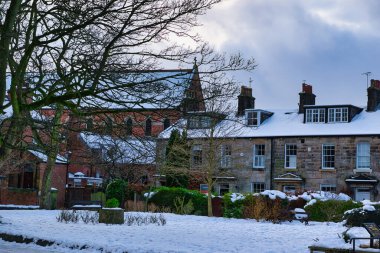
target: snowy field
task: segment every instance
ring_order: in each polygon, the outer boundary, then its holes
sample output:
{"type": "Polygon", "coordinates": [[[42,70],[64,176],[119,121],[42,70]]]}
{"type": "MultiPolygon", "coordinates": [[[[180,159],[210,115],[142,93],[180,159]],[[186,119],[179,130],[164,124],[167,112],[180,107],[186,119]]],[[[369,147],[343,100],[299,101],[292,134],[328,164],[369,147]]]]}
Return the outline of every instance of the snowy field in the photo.
{"type": "MultiPolygon", "coordinates": [[[[263,253],[268,252],[308,252],[308,246],[315,244],[330,246],[342,246],[346,248],[351,247],[341,239],[341,233],[347,229],[341,224],[312,222],[307,226],[297,221],[291,223],[273,224],[269,222],[257,222],[253,220],[217,218],[212,218],[197,216],[184,216],[172,214],[164,214],[167,221],[166,226],[148,225],[137,226],[96,224],[72,223],[65,224],[56,221],[59,211],[35,210],[1,210],[0,215],[5,224],[0,224],[0,233],[5,233],[50,240],[60,243],[60,248],[50,248],[52,252],[76,252],[65,247],[76,245],[81,246],[86,245],[92,247],[81,252],[98,252],[101,248],[108,252],[122,252],[126,251],[130,253],[137,252],[258,252],[263,253]]],[[[145,213],[132,213],[139,215],[149,215],[145,213]]],[[[39,247],[27,246],[34,249],[39,247]]],[[[366,235],[359,231],[361,235],[366,235]]],[[[5,243],[0,240],[0,244],[5,243]]]]}

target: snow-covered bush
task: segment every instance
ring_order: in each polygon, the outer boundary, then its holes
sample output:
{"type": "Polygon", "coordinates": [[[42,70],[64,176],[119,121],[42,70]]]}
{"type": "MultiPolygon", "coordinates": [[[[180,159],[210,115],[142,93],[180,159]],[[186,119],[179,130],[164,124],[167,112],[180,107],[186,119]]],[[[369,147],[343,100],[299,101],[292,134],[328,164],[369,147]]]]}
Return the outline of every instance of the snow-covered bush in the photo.
{"type": "Polygon", "coordinates": [[[125,219],[125,224],[127,224],[129,226],[135,225],[139,226],[144,225],[155,224],[159,226],[163,226],[166,225],[166,219],[162,214],[156,215],[155,214],[146,216],[136,215],[130,214],[132,215],[127,215],[125,219]]]}
{"type": "Polygon", "coordinates": [[[351,200],[345,201],[332,199],[328,200],[321,200],[313,199],[305,206],[305,210],[308,212],[310,220],[319,221],[324,221],[337,222],[342,221],[345,212],[352,209],[357,208],[362,206],[362,204],[355,202],[351,200]]]}
{"type": "Polygon", "coordinates": [[[368,203],[362,203],[365,204],[361,207],[350,210],[345,212],[344,217],[345,220],[346,218],[346,225],[349,226],[362,226],[362,223],[371,222],[373,222],[377,224],[380,224],[380,205],[378,204],[373,205],[368,203]]]}
{"type": "Polygon", "coordinates": [[[223,217],[230,218],[242,218],[243,216],[243,210],[244,204],[246,197],[245,195],[238,193],[228,193],[223,196],[223,217]]]}

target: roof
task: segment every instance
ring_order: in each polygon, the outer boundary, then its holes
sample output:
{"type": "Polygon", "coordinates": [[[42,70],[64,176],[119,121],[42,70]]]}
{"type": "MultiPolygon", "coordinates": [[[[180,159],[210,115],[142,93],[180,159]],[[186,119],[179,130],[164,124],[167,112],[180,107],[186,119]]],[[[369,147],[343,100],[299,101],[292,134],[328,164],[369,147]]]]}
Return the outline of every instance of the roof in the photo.
{"type": "MultiPolygon", "coordinates": [[[[364,135],[380,135],[380,110],[375,112],[368,112],[364,110],[353,118],[351,122],[347,123],[303,123],[304,114],[298,114],[297,110],[269,110],[274,113],[259,126],[249,126],[245,125],[245,117],[236,117],[234,113],[219,123],[216,127],[214,137],[233,138],[278,137],[321,136],[341,136],[364,135]]],[[[169,138],[172,130],[176,128],[180,130],[186,128],[186,119],[181,119],[174,125],[162,132],[159,136],[161,138],[169,138]]],[[[187,129],[188,138],[205,138],[209,137],[209,129],[187,129]]]]}
{"type": "MultiPolygon", "coordinates": [[[[28,150],[28,151],[41,160],[46,163],[48,159],[48,157],[45,153],[38,151],[32,150],[28,150]]],[[[56,159],[55,163],[60,164],[67,164],[67,159],[65,157],[58,154],[56,158],[56,159]]]]}
{"type": "Polygon", "coordinates": [[[88,133],[81,133],[80,136],[90,149],[100,149],[102,152],[102,159],[107,162],[115,162],[119,164],[155,164],[156,148],[156,142],[150,139],[147,139],[131,137],[125,139],[115,138],[107,135],[103,135],[88,133]]]}

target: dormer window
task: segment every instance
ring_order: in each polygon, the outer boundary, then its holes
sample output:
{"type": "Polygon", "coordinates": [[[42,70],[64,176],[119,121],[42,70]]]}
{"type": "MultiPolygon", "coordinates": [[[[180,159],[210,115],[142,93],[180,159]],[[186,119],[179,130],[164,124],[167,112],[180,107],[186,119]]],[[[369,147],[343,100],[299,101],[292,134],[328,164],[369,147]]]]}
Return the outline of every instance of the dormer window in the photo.
{"type": "Polygon", "coordinates": [[[337,123],[348,122],[348,108],[346,107],[342,107],[344,108],[329,108],[328,111],[328,122],[331,123],[337,123]]]}
{"type": "Polygon", "coordinates": [[[273,113],[271,112],[259,109],[246,109],[245,112],[246,120],[246,124],[249,126],[260,126],[262,123],[273,115],[273,113]]]}
{"type": "Polygon", "coordinates": [[[246,113],[247,125],[250,126],[259,126],[260,124],[260,112],[258,111],[247,111],[246,113]]]}
{"type": "Polygon", "coordinates": [[[324,123],[325,121],[325,109],[323,108],[318,108],[316,109],[306,109],[306,123],[324,123]]]}
{"type": "Polygon", "coordinates": [[[205,116],[195,115],[189,118],[188,126],[190,129],[205,128],[210,128],[211,126],[211,119],[209,116],[205,116]]]}

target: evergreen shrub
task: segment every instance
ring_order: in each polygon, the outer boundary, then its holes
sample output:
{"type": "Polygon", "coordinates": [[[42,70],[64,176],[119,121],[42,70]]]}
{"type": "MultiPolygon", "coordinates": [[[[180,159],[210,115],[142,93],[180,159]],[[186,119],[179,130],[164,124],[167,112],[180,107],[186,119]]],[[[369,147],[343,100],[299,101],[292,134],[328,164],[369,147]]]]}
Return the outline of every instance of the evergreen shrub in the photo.
{"type": "Polygon", "coordinates": [[[197,191],[192,190],[188,190],[184,188],[170,187],[160,187],[155,190],[155,194],[150,198],[148,202],[154,204],[160,208],[169,208],[172,210],[176,210],[176,200],[181,199],[185,205],[191,200],[193,206],[193,210],[191,214],[203,215],[207,215],[207,197],[203,194],[197,191]]]}
{"type": "Polygon", "coordinates": [[[245,200],[241,199],[240,199],[233,201],[235,202],[231,201],[231,197],[232,193],[226,193],[223,197],[223,217],[230,218],[243,218],[243,214],[244,204],[245,200]]]}
{"type": "Polygon", "coordinates": [[[105,207],[108,208],[116,208],[120,206],[120,202],[117,200],[119,199],[113,198],[109,199],[106,202],[105,207]]]}
{"type": "Polygon", "coordinates": [[[374,205],[374,206],[376,210],[375,211],[371,211],[363,210],[363,208],[356,208],[345,213],[344,218],[345,220],[346,218],[346,225],[349,226],[362,226],[362,223],[375,223],[380,226],[380,206],[378,205],[374,205]]]}
{"type": "Polygon", "coordinates": [[[348,201],[336,200],[318,201],[312,205],[305,206],[305,210],[308,212],[310,220],[323,222],[327,221],[328,222],[339,222],[343,220],[344,213],[349,210],[363,206],[361,205],[363,204],[355,202],[351,200],[348,201]]]}
{"type": "Polygon", "coordinates": [[[115,198],[119,201],[119,205],[120,204],[124,203],[125,198],[127,189],[127,182],[121,179],[116,179],[107,185],[106,192],[106,198],[109,199],[115,198]]]}

